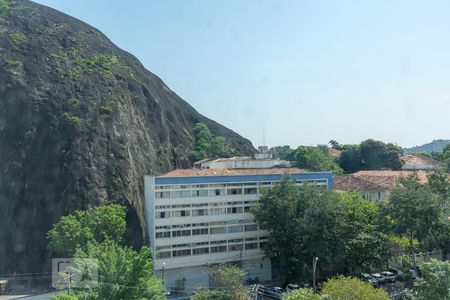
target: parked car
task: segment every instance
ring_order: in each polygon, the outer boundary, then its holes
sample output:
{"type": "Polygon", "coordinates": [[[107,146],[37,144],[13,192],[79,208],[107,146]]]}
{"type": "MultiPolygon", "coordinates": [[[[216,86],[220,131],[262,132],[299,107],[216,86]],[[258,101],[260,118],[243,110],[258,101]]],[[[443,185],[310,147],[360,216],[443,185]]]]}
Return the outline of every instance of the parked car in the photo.
{"type": "Polygon", "coordinates": [[[382,274],[381,275],[385,277],[387,282],[391,282],[392,283],[396,281],[397,275],[392,272],[388,271],[384,271],[380,273],[382,274]]]}
{"type": "Polygon", "coordinates": [[[398,280],[403,281],[404,281],[407,275],[402,269],[398,268],[389,268],[389,271],[395,274],[398,280]]]}
{"type": "Polygon", "coordinates": [[[377,280],[379,284],[383,284],[387,282],[387,278],[379,273],[374,273],[370,275],[377,280]]]}
{"type": "Polygon", "coordinates": [[[379,283],[377,279],[376,279],[370,275],[366,273],[361,273],[360,276],[361,280],[362,280],[371,284],[371,285],[375,287],[378,286],[379,283]]]}

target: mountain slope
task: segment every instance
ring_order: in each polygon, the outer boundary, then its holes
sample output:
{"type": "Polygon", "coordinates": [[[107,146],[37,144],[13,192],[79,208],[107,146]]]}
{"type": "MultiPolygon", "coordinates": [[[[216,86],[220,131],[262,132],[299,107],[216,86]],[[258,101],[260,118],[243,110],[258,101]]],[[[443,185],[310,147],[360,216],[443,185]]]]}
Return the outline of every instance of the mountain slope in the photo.
{"type": "Polygon", "coordinates": [[[442,152],[446,145],[450,144],[450,140],[446,140],[440,139],[439,140],[435,140],[429,143],[419,146],[417,146],[409,148],[404,148],[404,154],[419,153],[421,153],[442,152]]]}
{"type": "Polygon", "coordinates": [[[225,136],[239,155],[246,155],[255,151],[251,143],[234,132],[203,116],[166,86],[158,77],[146,70],[134,56],[118,48],[96,29],[80,21],[47,7],[24,0],[0,0],[10,4],[0,9],[0,265],[1,273],[16,272],[38,272],[49,269],[50,254],[46,249],[45,234],[60,216],[76,209],[112,202],[128,204],[128,238],[133,245],[142,244],[145,236],[143,178],[144,174],[158,174],[175,168],[189,166],[188,156],[192,148],[192,129],[196,122],[205,122],[214,134],[225,136]]]}

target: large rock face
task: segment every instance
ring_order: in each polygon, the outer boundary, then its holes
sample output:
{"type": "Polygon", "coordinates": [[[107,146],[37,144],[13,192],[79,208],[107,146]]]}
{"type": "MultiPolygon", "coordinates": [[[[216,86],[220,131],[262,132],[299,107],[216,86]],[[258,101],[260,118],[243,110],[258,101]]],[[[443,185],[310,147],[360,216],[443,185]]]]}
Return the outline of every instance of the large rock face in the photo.
{"type": "Polygon", "coordinates": [[[48,262],[51,255],[46,249],[46,233],[60,216],[74,210],[111,202],[127,203],[128,207],[129,240],[134,245],[142,244],[145,238],[143,175],[157,174],[179,167],[189,167],[189,154],[192,148],[192,129],[196,122],[206,122],[213,134],[226,136],[238,154],[248,154],[254,151],[251,143],[234,132],[203,116],[172,91],[156,76],[145,69],[135,57],[118,48],[96,29],[80,21],[49,8],[24,0],[0,0],[10,4],[0,9],[0,273],[22,272],[38,272],[49,268],[48,262]]]}

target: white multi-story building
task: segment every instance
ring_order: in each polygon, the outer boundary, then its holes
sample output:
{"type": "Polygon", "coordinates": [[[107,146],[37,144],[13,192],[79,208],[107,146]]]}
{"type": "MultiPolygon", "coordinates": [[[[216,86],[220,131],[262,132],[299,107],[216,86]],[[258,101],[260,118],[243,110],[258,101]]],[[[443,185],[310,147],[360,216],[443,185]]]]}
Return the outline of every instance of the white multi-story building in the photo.
{"type": "Polygon", "coordinates": [[[161,276],[164,268],[164,273],[166,289],[181,288],[191,291],[200,286],[209,286],[209,277],[206,269],[206,265],[237,262],[242,266],[249,279],[270,280],[272,273],[270,260],[264,256],[263,247],[267,239],[267,233],[259,227],[249,209],[259,201],[261,188],[270,187],[287,173],[300,185],[306,182],[332,189],[332,173],[326,172],[305,173],[297,168],[232,170],[231,175],[223,170],[177,170],[160,177],[145,176],[145,199],[148,234],[153,253],[155,275],[161,276]]]}

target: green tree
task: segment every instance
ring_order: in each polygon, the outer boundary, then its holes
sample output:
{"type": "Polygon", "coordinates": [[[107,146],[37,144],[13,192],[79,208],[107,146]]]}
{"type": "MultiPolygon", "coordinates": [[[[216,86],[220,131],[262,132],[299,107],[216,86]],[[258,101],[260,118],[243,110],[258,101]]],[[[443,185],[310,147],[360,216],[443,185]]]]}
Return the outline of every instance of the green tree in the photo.
{"type": "Polygon", "coordinates": [[[362,142],[360,146],[361,152],[363,159],[365,169],[372,170],[383,169],[400,170],[402,166],[402,162],[400,158],[402,151],[399,147],[395,145],[390,143],[386,144],[380,141],[377,141],[370,139],[362,142]]]}
{"type": "Polygon", "coordinates": [[[329,144],[333,147],[332,148],[339,150],[342,150],[343,149],[341,144],[335,140],[330,140],[329,144]]]}
{"type": "Polygon", "coordinates": [[[314,294],[312,290],[303,288],[304,289],[295,290],[285,294],[282,299],[285,300],[321,300],[321,298],[318,294],[314,294]]]}
{"type": "MultiPolygon", "coordinates": [[[[243,285],[245,273],[241,268],[233,265],[221,264],[223,265],[214,265],[209,267],[209,275],[212,280],[212,286],[222,293],[217,293],[215,294],[221,297],[229,297],[229,299],[238,300],[248,300],[248,295],[243,285]]],[[[214,293],[209,295],[214,297],[214,293]]],[[[215,298],[209,298],[212,299],[217,299],[215,298]]]]}
{"type": "Polygon", "coordinates": [[[372,266],[380,266],[386,263],[390,257],[389,248],[389,237],[381,231],[378,220],[379,216],[379,208],[376,203],[364,199],[357,193],[340,193],[339,203],[343,210],[342,218],[343,222],[339,223],[337,234],[341,236],[343,248],[342,252],[344,265],[348,272],[354,272],[358,270],[370,268],[372,266]]]}
{"type": "Polygon", "coordinates": [[[362,169],[363,167],[363,158],[360,150],[360,146],[358,145],[350,145],[350,146],[343,150],[339,158],[339,166],[343,169],[345,173],[353,173],[358,171],[362,169]]]}
{"type": "Polygon", "coordinates": [[[420,268],[423,275],[415,281],[414,285],[414,289],[417,293],[417,300],[450,300],[450,262],[446,261],[441,261],[433,259],[429,262],[421,263],[420,268]]]}
{"type": "Polygon", "coordinates": [[[450,144],[447,144],[443,150],[444,151],[440,152],[434,153],[434,158],[443,162],[444,164],[444,169],[448,172],[450,172],[450,144]]]}
{"type": "Polygon", "coordinates": [[[409,239],[411,257],[413,261],[414,267],[416,267],[414,252],[415,252],[414,241],[416,239],[420,242],[426,241],[436,233],[439,228],[439,221],[442,217],[441,213],[440,198],[430,190],[429,186],[420,184],[416,175],[409,176],[411,177],[401,179],[402,186],[395,189],[391,192],[389,199],[384,206],[382,212],[385,219],[392,233],[399,236],[403,236],[409,239]]]}
{"type": "Polygon", "coordinates": [[[329,155],[327,146],[308,147],[304,146],[299,146],[295,151],[295,158],[297,162],[299,168],[306,169],[312,171],[332,171],[339,174],[343,173],[343,170],[339,167],[334,158],[329,155]]]}
{"type": "Polygon", "coordinates": [[[91,289],[77,290],[75,296],[81,299],[165,299],[161,282],[153,276],[151,253],[149,248],[143,247],[137,252],[128,247],[121,245],[126,227],[126,207],[114,204],[91,208],[85,211],[76,211],[73,215],[63,216],[48,234],[49,248],[56,253],[81,258],[98,259],[99,282],[97,287],[91,289]]]}
{"type": "Polygon", "coordinates": [[[79,249],[74,256],[78,258],[98,259],[98,267],[99,281],[98,286],[87,292],[79,291],[79,298],[120,300],[123,299],[151,299],[156,300],[165,299],[161,281],[153,276],[153,263],[150,248],[143,246],[139,253],[128,247],[119,245],[116,241],[107,240],[99,244],[90,243],[86,251],[79,249]]]}
{"type": "Polygon", "coordinates": [[[270,152],[273,156],[283,160],[289,160],[289,156],[291,155],[294,150],[289,145],[286,145],[282,146],[277,146],[273,147],[269,150],[270,152]]]}
{"type": "Polygon", "coordinates": [[[434,240],[435,244],[442,250],[442,258],[446,260],[450,251],[450,223],[449,219],[450,213],[450,181],[448,173],[442,170],[432,172],[427,176],[428,180],[428,185],[433,193],[434,193],[440,197],[440,202],[442,211],[442,215],[438,221],[438,225],[439,229],[435,231],[434,240]]]}
{"type": "Polygon", "coordinates": [[[285,280],[289,281],[306,280],[311,277],[311,259],[317,255],[320,259],[317,272],[323,275],[339,273],[361,268],[367,265],[378,264],[387,259],[387,237],[383,234],[379,233],[375,224],[378,218],[376,205],[363,199],[356,194],[330,192],[313,186],[305,186],[298,188],[293,181],[286,177],[273,187],[262,192],[260,202],[253,211],[259,224],[269,232],[268,241],[264,248],[266,255],[272,258],[279,267],[285,280]]]}
{"type": "Polygon", "coordinates": [[[382,289],[377,289],[373,288],[370,284],[362,281],[358,279],[350,277],[338,276],[340,277],[333,278],[325,282],[323,286],[321,294],[327,299],[334,300],[345,300],[349,299],[354,300],[389,300],[390,298],[386,292],[382,289]]]}
{"type": "Polygon", "coordinates": [[[229,143],[224,137],[220,136],[216,136],[213,140],[211,147],[211,157],[214,158],[225,157],[229,157],[232,155],[232,151],[231,147],[229,143]]]}
{"type": "Polygon", "coordinates": [[[193,129],[194,139],[194,151],[193,155],[195,161],[210,157],[211,145],[213,141],[213,137],[209,129],[206,124],[202,123],[197,123],[193,129]]]}
{"type": "Polygon", "coordinates": [[[206,124],[202,123],[197,123],[193,129],[194,145],[193,154],[192,152],[191,159],[193,162],[207,158],[230,157],[233,153],[232,147],[228,141],[224,137],[220,136],[214,136],[209,129],[206,124]]]}
{"type": "Polygon", "coordinates": [[[55,254],[62,255],[72,256],[78,247],[85,248],[89,242],[95,242],[100,243],[109,239],[118,242],[122,242],[126,228],[126,223],[125,219],[126,213],[126,207],[119,205],[114,204],[91,208],[85,211],[78,210],[70,215],[61,217],[60,221],[48,232],[47,237],[49,240],[49,247],[55,254]]]}

